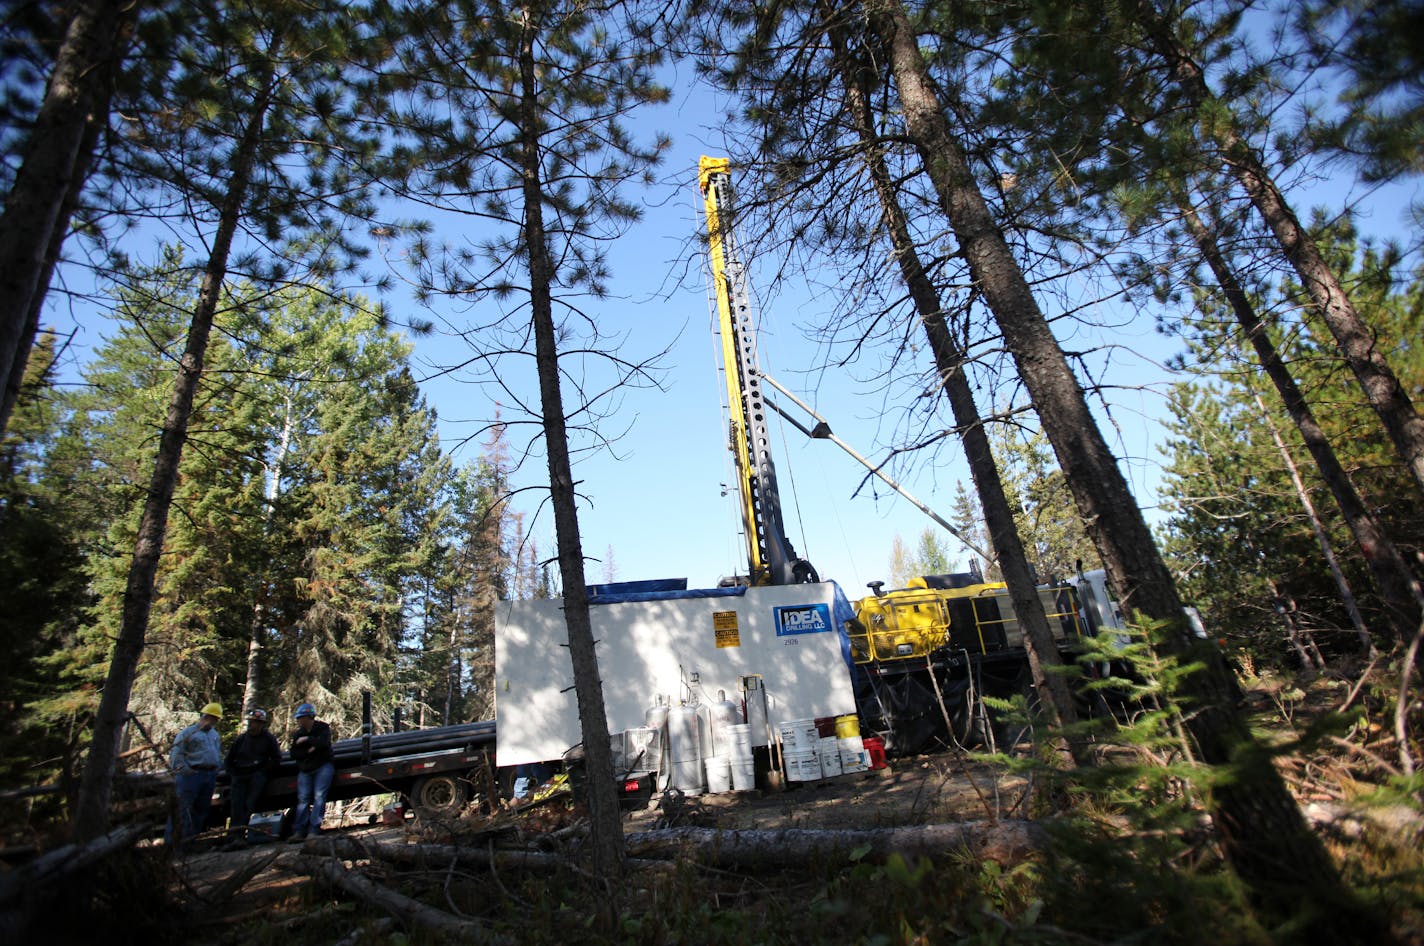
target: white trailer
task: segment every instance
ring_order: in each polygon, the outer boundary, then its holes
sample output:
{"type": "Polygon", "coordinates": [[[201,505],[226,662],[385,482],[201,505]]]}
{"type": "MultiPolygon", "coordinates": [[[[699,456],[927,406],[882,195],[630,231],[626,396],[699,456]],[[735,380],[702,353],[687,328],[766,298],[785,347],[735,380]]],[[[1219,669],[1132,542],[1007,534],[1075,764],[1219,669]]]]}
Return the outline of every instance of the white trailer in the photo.
{"type": "MultiPolygon", "coordinates": [[[[660,697],[674,705],[713,703],[723,690],[728,700],[740,700],[742,678],[759,675],[766,694],[768,721],[773,728],[782,721],[856,714],[856,708],[840,622],[851,614],[850,605],[834,582],[684,591],[618,592],[591,596],[591,617],[610,733],[645,725],[645,713],[660,697]]],[[[561,599],[499,602],[496,611],[496,714],[498,725],[497,758],[501,767],[556,760],[582,740],[561,599]]],[[[753,733],[754,744],[766,745],[765,735],[753,733]]],[[[637,582],[608,588],[638,587],[637,582]]]]}

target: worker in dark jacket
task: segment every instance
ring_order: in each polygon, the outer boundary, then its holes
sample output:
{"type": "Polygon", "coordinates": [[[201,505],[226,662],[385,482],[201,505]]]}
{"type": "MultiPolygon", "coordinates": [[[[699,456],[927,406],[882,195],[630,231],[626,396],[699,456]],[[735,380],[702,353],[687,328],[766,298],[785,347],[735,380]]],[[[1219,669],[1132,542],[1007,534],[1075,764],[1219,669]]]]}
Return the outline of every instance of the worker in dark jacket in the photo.
{"type": "Polygon", "coordinates": [[[281,749],[276,739],[268,730],[269,717],[264,709],[254,708],[246,714],[247,729],[231,743],[225,757],[224,766],[231,779],[229,797],[230,805],[229,840],[226,850],[236,850],[247,846],[252,837],[248,829],[250,819],[270,777],[276,770],[281,760],[281,749]]]}
{"type": "Polygon", "coordinates": [[[320,834],[328,793],[334,774],[331,731],[329,725],[316,719],[316,711],[311,703],[302,703],[295,712],[298,728],[291,743],[290,754],[298,769],[296,817],[289,843],[298,843],[310,835],[320,834]]]}

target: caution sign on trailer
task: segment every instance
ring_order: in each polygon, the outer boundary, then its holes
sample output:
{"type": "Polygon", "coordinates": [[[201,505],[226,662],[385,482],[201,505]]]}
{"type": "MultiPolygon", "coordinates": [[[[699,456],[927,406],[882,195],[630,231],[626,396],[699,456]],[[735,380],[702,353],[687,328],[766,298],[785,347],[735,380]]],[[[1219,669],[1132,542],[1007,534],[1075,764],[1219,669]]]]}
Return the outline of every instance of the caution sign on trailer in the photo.
{"type": "Polygon", "coordinates": [[[740,647],[740,640],[738,620],[738,615],[736,611],[719,611],[712,614],[716,648],[740,647]]]}

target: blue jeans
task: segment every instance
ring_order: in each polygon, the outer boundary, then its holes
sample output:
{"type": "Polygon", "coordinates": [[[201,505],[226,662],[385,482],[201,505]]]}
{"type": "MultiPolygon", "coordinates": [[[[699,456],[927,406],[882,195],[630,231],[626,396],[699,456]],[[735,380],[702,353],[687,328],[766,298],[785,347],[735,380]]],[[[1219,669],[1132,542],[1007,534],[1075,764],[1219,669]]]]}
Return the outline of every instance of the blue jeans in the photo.
{"type": "Polygon", "coordinates": [[[229,795],[231,809],[230,813],[229,834],[234,840],[246,838],[252,840],[247,829],[250,819],[263,793],[267,780],[267,773],[260,771],[246,775],[235,775],[232,779],[229,795]]]}
{"type": "Polygon", "coordinates": [[[313,772],[299,772],[297,783],[297,806],[293,834],[300,837],[316,833],[320,830],[325,811],[327,795],[335,773],[334,764],[329,762],[313,772]]]}
{"type": "Polygon", "coordinates": [[[171,818],[165,832],[165,843],[181,842],[202,831],[206,824],[216,783],[217,771],[191,771],[175,775],[175,786],[177,798],[176,828],[171,818]]]}

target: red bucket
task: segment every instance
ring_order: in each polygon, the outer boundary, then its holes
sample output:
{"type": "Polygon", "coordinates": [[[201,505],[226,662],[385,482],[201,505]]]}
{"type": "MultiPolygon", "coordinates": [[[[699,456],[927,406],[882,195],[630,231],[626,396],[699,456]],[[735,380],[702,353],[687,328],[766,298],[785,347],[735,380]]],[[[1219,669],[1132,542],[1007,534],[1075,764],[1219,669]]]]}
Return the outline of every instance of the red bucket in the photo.
{"type": "Polygon", "coordinates": [[[865,736],[862,741],[869,758],[869,768],[873,770],[883,769],[887,767],[887,762],[884,742],[881,737],[873,736],[865,736]]]}

